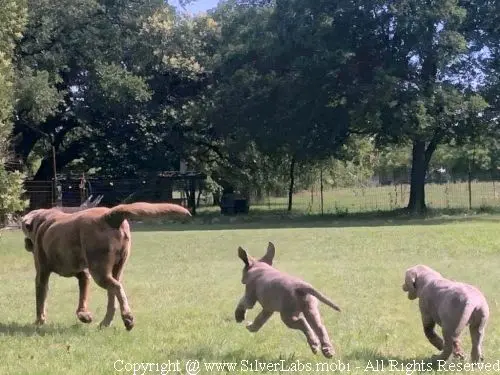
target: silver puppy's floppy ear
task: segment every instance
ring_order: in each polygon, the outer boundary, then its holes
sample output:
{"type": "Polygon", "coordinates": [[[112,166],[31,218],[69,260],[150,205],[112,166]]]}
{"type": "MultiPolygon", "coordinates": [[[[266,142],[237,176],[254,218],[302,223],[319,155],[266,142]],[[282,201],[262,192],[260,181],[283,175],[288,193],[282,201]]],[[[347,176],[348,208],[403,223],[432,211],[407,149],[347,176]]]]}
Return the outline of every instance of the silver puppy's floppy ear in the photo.
{"type": "Polygon", "coordinates": [[[260,261],[268,264],[272,266],[272,264],[275,254],[275,247],[273,243],[269,241],[268,246],[266,253],[260,260],[260,261]]]}
{"type": "Polygon", "coordinates": [[[247,267],[251,266],[249,261],[248,256],[245,250],[240,246],[239,248],[238,246],[238,255],[240,259],[244,262],[247,267]]]}

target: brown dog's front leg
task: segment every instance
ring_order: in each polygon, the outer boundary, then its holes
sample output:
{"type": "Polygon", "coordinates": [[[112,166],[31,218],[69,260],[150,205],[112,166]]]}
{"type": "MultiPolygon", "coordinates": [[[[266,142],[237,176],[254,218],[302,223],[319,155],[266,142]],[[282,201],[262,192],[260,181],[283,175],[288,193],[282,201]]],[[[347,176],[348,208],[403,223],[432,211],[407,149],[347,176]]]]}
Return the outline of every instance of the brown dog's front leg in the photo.
{"type": "Polygon", "coordinates": [[[78,280],[79,288],[79,300],[77,309],[76,314],[79,320],[84,323],[90,323],[92,320],[92,314],[88,310],[88,305],[87,303],[89,294],[90,276],[88,270],[84,270],[76,275],[78,280]]]}
{"type": "Polygon", "coordinates": [[[46,321],[46,301],[48,290],[48,285],[50,274],[50,272],[40,271],[37,273],[35,282],[36,284],[36,319],[35,324],[39,325],[43,325],[46,321]]]}

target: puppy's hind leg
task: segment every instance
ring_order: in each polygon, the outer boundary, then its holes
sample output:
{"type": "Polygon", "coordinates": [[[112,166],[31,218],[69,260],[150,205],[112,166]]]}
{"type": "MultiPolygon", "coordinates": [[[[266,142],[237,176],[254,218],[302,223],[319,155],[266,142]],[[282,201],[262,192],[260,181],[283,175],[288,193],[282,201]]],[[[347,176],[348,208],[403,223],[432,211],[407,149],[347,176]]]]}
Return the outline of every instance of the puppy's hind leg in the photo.
{"type": "Polygon", "coordinates": [[[325,357],[330,358],[335,354],[334,348],[330,341],[328,333],[323,323],[322,322],[320,313],[318,307],[318,303],[317,299],[312,296],[306,296],[306,300],[304,303],[303,312],[306,319],[309,324],[320,340],[322,352],[325,357]]]}
{"type": "Polygon", "coordinates": [[[289,328],[301,330],[305,335],[307,339],[309,345],[313,353],[315,354],[318,352],[320,344],[318,339],[316,335],[307,321],[303,316],[291,315],[281,312],[281,319],[289,328]]]}
{"type": "Polygon", "coordinates": [[[256,317],[254,321],[252,323],[247,325],[246,328],[251,332],[256,332],[266,323],[268,319],[272,316],[273,312],[271,311],[262,310],[256,317]]]}
{"type": "Polygon", "coordinates": [[[460,340],[459,338],[461,333],[469,321],[474,307],[467,303],[462,309],[458,311],[455,309],[448,309],[444,312],[440,311],[440,316],[442,317],[444,345],[442,353],[434,358],[434,359],[447,361],[452,353],[456,357],[463,359],[465,358],[463,351],[460,345],[460,340]]]}
{"type": "Polygon", "coordinates": [[[489,315],[489,310],[487,306],[480,309],[474,311],[469,328],[470,332],[472,345],[471,356],[471,362],[476,363],[484,360],[482,349],[482,342],[484,338],[485,330],[489,315]]]}
{"type": "Polygon", "coordinates": [[[88,309],[88,302],[87,304],[88,299],[90,282],[90,275],[87,269],[79,273],[75,276],[78,280],[79,288],[79,300],[77,309],[76,314],[79,320],[84,323],[90,323],[92,320],[92,315],[88,309]]]}

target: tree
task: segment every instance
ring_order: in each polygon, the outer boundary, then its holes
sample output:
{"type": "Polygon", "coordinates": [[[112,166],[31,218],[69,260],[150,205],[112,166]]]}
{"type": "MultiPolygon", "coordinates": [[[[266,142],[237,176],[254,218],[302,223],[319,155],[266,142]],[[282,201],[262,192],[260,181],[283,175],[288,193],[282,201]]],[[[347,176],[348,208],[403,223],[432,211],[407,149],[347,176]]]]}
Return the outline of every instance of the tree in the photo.
{"type": "Polygon", "coordinates": [[[8,144],[7,140],[10,134],[12,126],[12,117],[14,97],[13,85],[14,77],[14,73],[12,65],[13,52],[16,42],[22,35],[26,20],[26,5],[23,1],[9,0],[3,2],[0,11],[0,113],[0,151],[0,166],[4,165],[7,151],[4,147],[8,144]]]}
{"type": "Polygon", "coordinates": [[[9,140],[12,127],[14,96],[14,72],[12,64],[13,52],[16,41],[21,38],[26,20],[26,5],[23,1],[13,0],[7,0],[2,2],[2,6],[0,9],[0,225],[4,224],[7,219],[9,214],[22,210],[25,202],[21,198],[23,191],[23,177],[20,173],[8,171],[8,163],[11,158],[9,146],[9,140]]]}
{"type": "Polygon", "coordinates": [[[481,116],[488,105],[474,87],[478,79],[472,73],[481,71],[484,67],[484,58],[476,53],[486,45],[473,36],[480,29],[471,11],[479,3],[483,5],[489,2],[461,2],[454,0],[434,2],[418,0],[405,0],[390,5],[385,2],[374,2],[362,9],[367,17],[369,13],[375,21],[375,29],[370,31],[382,42],[377,45],[378,52],[366,45],[370,52],[378,57],[379,65],[374,79],[364,99],[366,104],[355,126],[376,135],[378,143],[410,143],[412,147],[411,187],[408,210],[419,213],[425,210],[425,178],[432,156],[438,145],[468,135],[486,125],[481,116]]]}
{"type": "Polygon", "coordinates": [[[38,0],[30,0],[28,31],[17,48],[18,90],[17,122],[14,131],[16,152],[25,163],[32,158],[33,151],[42,152],[41,163],[35,174],[35,179],[49,179],[52,175],[51,146],[55,146],[57,168],[62,171],[67,164],[83,169],[98,168],[100,174],[111,176],[129,176],[177,167],[187,142],[185,129],[186,111],[183,107],[199,95],[207,76],[201,63],[205,40],[210,38],[213,26],[208,16],[194,19],[176,14],[174,9],[161,1],[129,0],[120,2],[84,1],[77,4],[67,0],[59,0],[54,3],[38,0]]]}
{"type": "Polygon", "coordinates": [[[334,71],[346,61],[337,38],[331,38],[333,33],[321,17],[312,20],[307,8],[298,1],[277,1],[275,6],[266,4],[229,1],[222,4],[212,15],[221,25],[221,41],[218,49],[220,64],[215,67],[216,86],[213,91],[214,104],[211,119],[217,131],[244,144],[252,140],[263,154],[286,155],[289,161],[289,211],[292,207],[292,196],[294,188],[294,171],[297,164],[334,154],[347,136],[349,118],[348,109],[341,100],[335,101],[328,92],[341,89],[335,82],[334,71]]]}

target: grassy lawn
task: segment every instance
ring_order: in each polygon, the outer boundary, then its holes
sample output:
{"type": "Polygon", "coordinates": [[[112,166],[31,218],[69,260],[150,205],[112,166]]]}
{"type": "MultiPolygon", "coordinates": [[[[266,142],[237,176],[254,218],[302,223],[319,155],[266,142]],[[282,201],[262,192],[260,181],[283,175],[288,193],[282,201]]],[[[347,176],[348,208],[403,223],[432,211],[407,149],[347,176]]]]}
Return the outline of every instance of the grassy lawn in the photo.
{"type": "MultiPolygon", "coordinates": [[[[409,301],[401,289],[405,268],[424,262],[449,277],[474,284],[482,289],[489,301],[491,316],[484,345],[486,361],[493,364],[500,359],[500,337],[498,281],[500,277],[500,237],[498,233],[500,218],[491,215],[467,220],[409,220],[395,224],[380,220],[331,226],[325,221],[320,225],[310,222],[265,229],[257,225],[235,224],[232,229],[219,225],[133,226],[133,252],[125,273],[125,288],[137,322],[132,332],[126,332],[118,314],[112,327],[102,330],[97,327],[105,312],[105,291],[92,284],[90,307],[95,320],[89,326],[78,322],[74,313],[77,302],[77,280],[52,275],[48,300],[48,324],[36,330],[32,324],[35,318],[34,289],[34,269],[31,255],[23,249],[22,234],[17,231],[4,231],[0,237],[0,374],[133,374],[124,368],[127,363],[170,363],[171,373],[186,373],[185,366],[188,360],[237,362],[241,371],[241,360],[247,365],[284,360],[285,367],[299,363],[313,368],[301,373],[316,373],[316,363],[328,363],[332,371],[340,363],[348,366],[351,374],[363,374],[370,363],[375,366],[377,360],[385,360],[385,373],[409,373],[400,368],[403,363],[427,358],[437,352],[425,338],[420,323],[417,301],[409,301]],[[237,258],[236,249],[240,244],[256,257],[262,255],[270,239],[277,247],[276,267],[304,278],[342,307],[343,313],[337,313],[324,305],[320,307],[324,321],[339,355],[330,360],[312,354],[302,333],[285,328],[277,314],[255,335],[233,320],[234,308],[243,291],[240,281],[242,262],[237,258]],[[399,367],[390,371],[388,360],[398,361],[399,367]]],[[[470,341],[467,330],[463,335],[464,350],[470,354],[470,341]]],[[[140,370],[135,374],[162,374],[154,366],[148,371],[140,370]]],[[[247,313],[247,319],[253,319],[259,310],[258,305],[247,313]]],[[[201,373],[211,373],[201,364],[201,373]]],[[[438,371],[441,375],[454,372],[438,371]]]]}

